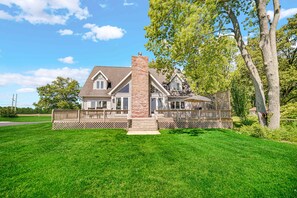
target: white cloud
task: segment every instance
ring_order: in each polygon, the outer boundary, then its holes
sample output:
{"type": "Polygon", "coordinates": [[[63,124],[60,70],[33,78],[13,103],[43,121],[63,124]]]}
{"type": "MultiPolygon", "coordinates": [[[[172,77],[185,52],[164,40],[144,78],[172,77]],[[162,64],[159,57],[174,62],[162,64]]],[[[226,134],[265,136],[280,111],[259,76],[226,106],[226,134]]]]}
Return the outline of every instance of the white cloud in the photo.
{"type": "MultiPolygon", "coordinates": [[[[63,67],[65,68],[50,69],[46,69],[42,68],[37,70],[27,72],[26,74],[9,73],[5,73],[1,74],[0,72],[0,86],[12,85],[14,84],[22,86],[23,88],[27,88],[29,87],[32,89],[37,87],[46,85],[46,84],[51,82],[57,78],[59,76],[66,78],[67,77],[74,79],[80,82],[80,83],[84,83],[86,79],[89,74],[89,69],[85,68],[73,69],[75,68],[63,67]]],[[[24,89],[20,91],[24,91],[26,89],[24,89]]],[[[29,89],[26,90],[29,91],[29,89]]]]}
{"type": "MultiPolygon", "coordinates": [[[[286,18],[290,17],[296,14],[297,14],[297,8],[291,8],[289,9],[281,9],[281,11],[280,20],[286,18]]],[[[267,12],[267,16],[268,14],[269,16],[272,21],[274,15],[274,11],[270,10],[268,10],[267,12]]]]}
{"type": "Polygon", "coordinates": [[[12,20],[15,18],[9,14],[8,13],[1,10],[0,11],[0,19],[12,20]]]}
{"type": "Polygon", "coordinates": [[[61,36],[69,35],[73,35],[74,32],[72,30],[68,29],[62,29],[64,30],[60,29],[61,30],[57,31],[61,36]]]}
{"type": "Polygon", "coordinates": [[[86,23],[83,27],[91,30],[91,31],[84,34],[82,38],[86,40],[91,39],[95,42],[96,42],[99,40],[107,41],[113,39],[118,39],[123,37],[126,32],[124,29],[117,27],[108,25],[106,26],[102,26],[100,27],[94,24],[86,23]]]}
{"type": "Polygon", "coordinates": [[[74,62],[74,58],[71,56],[67,56],[69,57],[60,58],[57,60],[63,63],[69,64],[73,64],[74,62]]]}
{"type": "Polygon", "coordinates": [[[16,92],[19,93],[29,93],[36,92],[36,88],[19,88],[21,89],[17,89],[16,92]]]}
{"type": "Polygon", "coordinates": [[[0,4],[8,7],[9,13],[0,10],[0,19],[7,19],[19,21],[25,20],[33,24],[65,24],[68,19],[72,16],[75,16],[77,19],[82,20],[88,18],[90,15],[87,7],[82,8],[81,5],[80,0],[0,0],[0,4]]]}
{"type": "Polygon", "coordinates": [[[100,7],[104,9],[105,8],[107,7],[107,4],[99,4],[100,7]]]}
{"type": "Polygon", "coordinates": [[[135,5],[135,3],[129,2],[126,1],[128,0],[124,0],[123,6],[131,6],[135,5]]]}

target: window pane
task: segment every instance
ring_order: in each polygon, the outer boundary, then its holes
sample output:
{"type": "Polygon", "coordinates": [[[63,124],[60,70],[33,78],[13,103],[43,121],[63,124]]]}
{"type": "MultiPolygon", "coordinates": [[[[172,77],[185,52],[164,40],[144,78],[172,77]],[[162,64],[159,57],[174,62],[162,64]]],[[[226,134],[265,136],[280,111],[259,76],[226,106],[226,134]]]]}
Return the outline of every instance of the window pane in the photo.
{"type": "Polygon", "coordinates": [[[163,109],[163,102],[162,98],[158,98],[158,109],[163,109]]]}
{"type": "Polygon", "coordinates": [[[180,102],[177,101],[176,104],[176,109],[180,109],[180,102]]]}
{"type": "Polygon", "coordinates": [[[101,87],[99,88],[104,89],[104,81],[100,81],[101,85],[101,87]]]}
{"type": "Polygon", "coordinates": [[[120,93],[129,93],[129,84],[128,84],[122,88],[119,92],[120,93]]]}
{"type": "Polygon", "coordinates": [[[101,103],[101,101],[97,101],[97,108],[102,106],[101,103]]]}
{"type": "Polygon", "coordinates": [[[185,103],[183,102],[181,102],[181,109],[185,109],[185,103]]]}
{"type": "Polygon", "coordinates": [[[98,81],[96,83],[97,85],[96,86],[98,90],[100,87],[100,81],[98,81]]]}
{"type": "Polygon", "coordinates": [[[116,98],[116,109],[121,109],[121,98],[116,98]]]}
{"type": "Polygon", "coordinates": [[[128,110],[128,98],[123,98],[123,108],[124,110],[128,110]]]}
{"type": "Polygon", "coordinates": [[[95,101],[91,101],[91,108],[95,108],[95,101]]]}
{"type": "Polygon", "coordinates": [[[176,88],[179,92],[180,88],[180,83],[176,83],[176,88]]]}
{"type": "Polygon", "coordinates": [[[107,108],[107,101],[102,101],[102,106],[103,108],[107,108]]]}
{"type": "Polygon", "coordinates": [[[171,102],[171,109],[175,109],[175,102],[171,102]]]}

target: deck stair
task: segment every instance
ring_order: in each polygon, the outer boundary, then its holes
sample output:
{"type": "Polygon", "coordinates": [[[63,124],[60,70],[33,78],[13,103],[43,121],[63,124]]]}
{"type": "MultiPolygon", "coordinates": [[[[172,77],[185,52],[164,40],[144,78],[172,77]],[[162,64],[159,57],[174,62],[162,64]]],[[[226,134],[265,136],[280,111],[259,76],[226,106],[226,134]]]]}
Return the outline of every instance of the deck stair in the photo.
{"type": "Polygon", "coordinates": [[[128,135],[156,135],[161,133],[158,131],[158,127],[156,119],[154,117],[152,118],[133,118],[132,120],[132,124],[131,128],[128,129],[128,135]]]}

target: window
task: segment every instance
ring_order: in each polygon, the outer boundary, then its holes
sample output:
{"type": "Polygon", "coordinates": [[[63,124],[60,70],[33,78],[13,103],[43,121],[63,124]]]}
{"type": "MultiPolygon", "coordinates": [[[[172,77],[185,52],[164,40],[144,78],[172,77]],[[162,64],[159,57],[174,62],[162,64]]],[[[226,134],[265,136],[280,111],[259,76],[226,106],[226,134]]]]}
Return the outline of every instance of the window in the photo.
{"type": "Polygon", "coordinates": [[[106,109],[107,107],[107,101],[97,101],[97,109],[106,109]]]}
{"type": "Polygon", "coordinates": [[[122,88],[119,92],[120,93],[129,93],[129,84],[128,84],[122,88]]]}
{"type": "Polygon", "coordinates": [[[176,109],[180,109],[180,102],[178,100],[176,103],[176,107],[175,105],[176,109]]]}
{"type": "Polygon", "coordinates": [[[159,111],[161,109],[163,109],[163,99],[162,98],[158,98],[158,107],[159,111]]]}
{"type": "Polygon", "coordinates": [[[96,89],[105,89],[105,81],[103,80],[100,80],[96,81],[96,89]]]}
{"type": "Polygon", "coordinates": [[[185,109],[185,103],[184,102],[176,101],[171,101],[170,104],[171,109],[185,109]]]}
{"type": "Polygon", "coordinates": [[[91,105],[90,109],[95,109],[95,105],[96,105],[95,101],[91,101],[91,105]]]}
{"type": "Polygon", "coordinates": [[[128,98],[123,98],[123,108],[124,110],[128,110],[128,98]]]}
{"type": "Polygon", "coordinates": [[[121,110],[121,106],[122,102],[121,103],[121,98],[116,98],[116,108],[117,110],[121,110]]]}
{"type": "Polygon", "coordinates": [[[185,109],[185,103],[183,102],[181,102],[181,109],[185,109]]]}
{"type": "Polygon", "coordinates": [[[176,83],[176,90],[179,91],[180,89],[180,83],[176,83]]]}
{"type": "Polygon", "coordinates": [[[171,109],[175,109],[175,102],[171,102],[171,109]]]}

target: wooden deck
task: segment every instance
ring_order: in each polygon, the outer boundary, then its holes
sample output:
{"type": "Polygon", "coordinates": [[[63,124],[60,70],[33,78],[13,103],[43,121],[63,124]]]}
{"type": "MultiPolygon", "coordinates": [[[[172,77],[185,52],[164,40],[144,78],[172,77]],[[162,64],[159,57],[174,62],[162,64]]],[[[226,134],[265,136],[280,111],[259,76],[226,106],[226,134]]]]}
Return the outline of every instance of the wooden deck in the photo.
{"type": "MultiPolygon", "coordinates": [[[[52,115],[53,130],[66,129],[75,129],[98,128],[120,128],[127,129],[131,127],[132,119],[131,119],[127,110],[53,110],[52,115]]],[[[153,116],[155,119],[159,129],[174,128],[233,128],[233,122],[231,118],[231,110],[156,110],[153,116]]]]}

